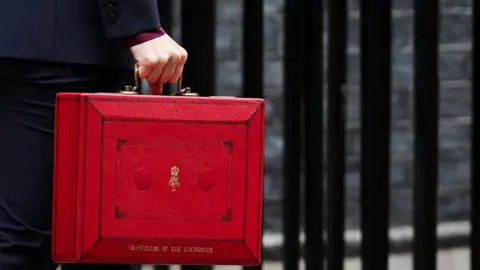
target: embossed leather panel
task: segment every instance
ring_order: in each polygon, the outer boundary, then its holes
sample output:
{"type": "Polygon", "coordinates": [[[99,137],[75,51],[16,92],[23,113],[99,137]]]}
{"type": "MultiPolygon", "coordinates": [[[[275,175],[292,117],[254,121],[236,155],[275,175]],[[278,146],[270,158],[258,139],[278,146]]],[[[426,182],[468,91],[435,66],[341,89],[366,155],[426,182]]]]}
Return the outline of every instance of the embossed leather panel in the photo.
{"type": "Polygon", "coordinates": [[[53,255],[56,262],[91,262],[169,264],[221,264],[254,265],[260,263],[262,223],[264,127],[265,115],[264,101],[260,99],[151,96],[133,96],[105,94],[82,94],[64,93],[57,96],[55,140],[55,169],[53,255]]]}

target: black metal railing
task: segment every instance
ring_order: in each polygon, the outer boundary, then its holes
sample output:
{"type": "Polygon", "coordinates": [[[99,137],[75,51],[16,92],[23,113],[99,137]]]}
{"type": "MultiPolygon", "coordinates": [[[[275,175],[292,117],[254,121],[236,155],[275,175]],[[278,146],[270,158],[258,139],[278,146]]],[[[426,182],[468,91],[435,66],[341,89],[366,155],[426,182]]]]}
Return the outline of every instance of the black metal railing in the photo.
{"type": "Polygon", "coordinates": [[[361,120],[361,219],[362,241],[361,245],[362,269],[383,270],[388,268],[389,237],[388,233],[389,225],[389,195],[390,143],[391,65],[391,0],[361,0],[360,5],[361,20],[360,25],[360,61],[361,120]]]}
{"type": "Polygon", "coordinates": [[[414,3],[415,12],[414,21],[414,110],[414,158],[415,162],[414,173],[414,202],[413,217],[415,236],[413,242],[413,264],[415,269],[436,270],[437,240],[436,229],[437,221],[437,195],[438,173],[439,101],[438,53],[439,41],[439,0],[421,0],[414,3]]]}
{"type": "Polygon", "coordinates": [[[472,69],[472,130],[471,134],[472,138],[471,153],[471,236],[470,240],[471,252],[471,269],[480,269],[480,181],[480,122],[480,75],[480,3],[477,1],[473,1],[472,32],[472,52],[473,56],[472,69]]]}
{"type": "MultiPolygon", "coordinates": [[[[348,6],[352,1],[342,0],[284,0],[283,134],[284,138],[283,167],[283,270],[299,270],[299,258],[303,256],[307,270],[344,270],[345,247],[346,131],[346,96],[347,60],[348,6]],[[300,231],[305,231],[305,242],[303,247],[299,240],[300,231]],[[324,40],[324,32],[329,37],[324,40]]],[[[360,19],[360,99],[361,153],[360,157],[361,249],[362,268],[370,270],[388,270],[390,215],[390,164],[392,69],[392,0],[358,0],[360,19]]],[[[413,32],[413,70],[414,169],[413,178],[413,266],[415,270],[436,270],[437,242],[437,200],[439,152],[439,13],[440,0],[415,0],[413,6],[414,17],[413,32]]],[[[214,0],[181,0],[181,42],[190,53],[185,72],[186,83],[205,96],[216,95],[215,45],[216,7],[214,0]]],[[[471,269],[480,269],[480,8],[480,1],[472,1],[472,64],[472,104],[471,189],[471,269]]],[[[264,81],[264,29],[263,0],[243,0],[243,87],[242,95],[246,97],[263,97],[264,81]]],[[[167,32],[172,26],[172,0],[162,0],[162,16],[167,32]]],[[[210,266],[183,266],[182,269],[199,270],[214,269],[210,266]]],[[[157,270],[169,268],[164,266],[157,266],[157,270]]],[[[263,269],[259,266],[244,269],[263,269]]]]}

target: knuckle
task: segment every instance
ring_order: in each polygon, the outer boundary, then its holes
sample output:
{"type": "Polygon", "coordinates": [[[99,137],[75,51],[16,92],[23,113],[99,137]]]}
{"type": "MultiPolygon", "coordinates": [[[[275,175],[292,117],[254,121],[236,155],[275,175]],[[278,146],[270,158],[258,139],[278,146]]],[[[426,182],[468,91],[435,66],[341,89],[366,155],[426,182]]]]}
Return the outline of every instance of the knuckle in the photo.
{"type": "Polygon", "coordinates": [[[185,49],[181,48],[181,54],[182,58],[187,59],[188,57],[188,53],[185,49]]]}
{"type": "Polygon", "coordinates": [[[157,62],[157,60],[155,56],[148,56],[144,57],[143,62],[146,64],[144,65],[150,66],[154,66],[157,62]]]}
{"type": "Polygon", "coordinates": [[[183,56],[181,59],[180,63],[183,64],[185,64],[186,60],[187,62],[188,56],[183,56]]]}
{"type": "Polygon", "coordinates": [[[187,60],[187,57],[182,57],[179,63],[183,65],[183,63],[184,65],[187,60]]]}
{"type": "Polygon", "coordinates": [[[171,59],[170,61],[175,64],[179,63],[182,59],[182,57],[180,53],[174,53],[176,54],[172,54],[171,59]]]}
{"type": "Polygon", "coordinates": [[[163,65],[167,63],[169,58],[170,57],[168,57],[164,55],[159,55],[158,58],[157,64],[161,64],[163,65]]]}

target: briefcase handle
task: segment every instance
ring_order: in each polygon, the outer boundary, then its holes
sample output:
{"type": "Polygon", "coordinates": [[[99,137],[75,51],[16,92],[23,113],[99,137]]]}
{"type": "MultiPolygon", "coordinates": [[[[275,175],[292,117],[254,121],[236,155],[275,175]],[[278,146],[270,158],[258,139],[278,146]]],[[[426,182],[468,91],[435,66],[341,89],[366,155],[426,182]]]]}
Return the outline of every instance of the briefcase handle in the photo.
{"type": "MultiPolygon", "coordinates": [[[[138,90],[139,86],[139,68],[135,68],[134,73],[134,85],[129,85],[125,86],[124,90],[120,91],[121,94],[130,95],[134,95],[139,94],[138,90]]],[[[182,83],[183,75],[181,75],[177,83],[177,89],[178,93],[175,95],[186,96],[199,96],[198,93],[192,92],[190,87],[183,87],[182,83]]]]}

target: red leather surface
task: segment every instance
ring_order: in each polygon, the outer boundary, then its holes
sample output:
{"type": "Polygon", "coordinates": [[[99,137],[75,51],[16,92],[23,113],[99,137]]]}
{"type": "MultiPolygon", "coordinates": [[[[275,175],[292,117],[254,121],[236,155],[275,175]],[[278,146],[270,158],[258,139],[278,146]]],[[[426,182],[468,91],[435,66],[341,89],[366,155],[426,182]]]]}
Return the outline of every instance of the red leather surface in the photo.
{"type": "Polygon", "coordinates": [[[265,116],[264,100],[259,99],[151,96],[135,96],[104,94],[78,94],[64,93],[57,96],[55,136],[55,159],[53,241],[53,259],[58,262],[94,262],[172,264],[220,264],[255,265],[260,263],[262,223],[264,126],[265,116]]]}

